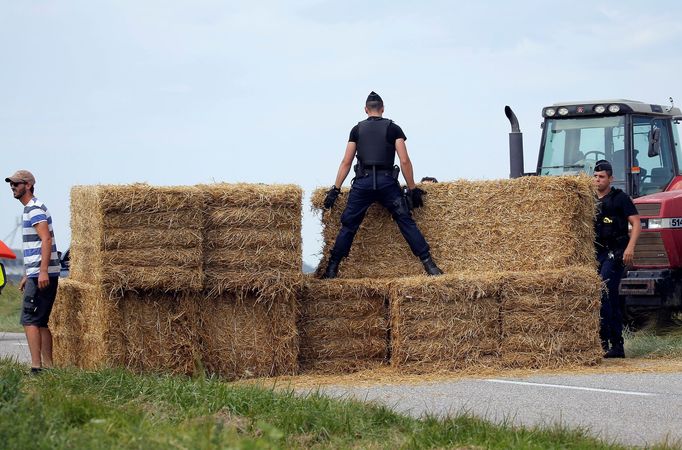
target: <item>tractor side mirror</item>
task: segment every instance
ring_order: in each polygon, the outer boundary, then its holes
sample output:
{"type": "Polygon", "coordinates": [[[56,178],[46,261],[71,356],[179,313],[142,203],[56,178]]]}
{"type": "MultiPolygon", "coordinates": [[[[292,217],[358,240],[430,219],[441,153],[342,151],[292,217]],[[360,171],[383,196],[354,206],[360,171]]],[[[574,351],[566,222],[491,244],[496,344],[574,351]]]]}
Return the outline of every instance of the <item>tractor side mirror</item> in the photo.
{"type": "Polygon", "coordinates": [[[659,128],[652,124],[651,130],[649,131],[648,136],[649,145],[648,150],[648,156],[652,157],[660,155],[661,148],[660,147],[660,128],[659,128]]]}

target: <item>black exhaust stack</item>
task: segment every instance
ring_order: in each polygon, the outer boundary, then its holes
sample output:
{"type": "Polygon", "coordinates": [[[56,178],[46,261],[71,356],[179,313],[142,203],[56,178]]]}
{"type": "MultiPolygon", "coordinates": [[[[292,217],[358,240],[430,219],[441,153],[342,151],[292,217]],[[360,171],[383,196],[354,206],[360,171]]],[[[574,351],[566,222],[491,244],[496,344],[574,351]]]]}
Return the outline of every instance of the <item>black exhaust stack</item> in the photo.
{"type": "Polygon", "coordinates": [[[512,131],[509,134],[510,169],[510,178],[517,178],[523,176],[524,172],[523,141],[522,133],[521,133],[517,117],[509,106],[505,106],[505,114],[510,122],[512,131]]]}

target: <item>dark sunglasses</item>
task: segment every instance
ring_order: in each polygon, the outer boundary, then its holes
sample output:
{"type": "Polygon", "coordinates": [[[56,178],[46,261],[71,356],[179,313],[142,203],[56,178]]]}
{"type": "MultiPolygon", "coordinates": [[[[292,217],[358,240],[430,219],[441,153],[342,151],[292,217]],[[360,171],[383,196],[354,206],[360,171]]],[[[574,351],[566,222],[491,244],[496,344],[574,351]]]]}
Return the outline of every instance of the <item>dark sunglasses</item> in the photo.
{"type": "Polygon", "coordinates": [[[10,187],[16,187],[22,184],[26,184],[26,182],[21,181],[19,182],[11,182],[9,183],[10,187]]]}

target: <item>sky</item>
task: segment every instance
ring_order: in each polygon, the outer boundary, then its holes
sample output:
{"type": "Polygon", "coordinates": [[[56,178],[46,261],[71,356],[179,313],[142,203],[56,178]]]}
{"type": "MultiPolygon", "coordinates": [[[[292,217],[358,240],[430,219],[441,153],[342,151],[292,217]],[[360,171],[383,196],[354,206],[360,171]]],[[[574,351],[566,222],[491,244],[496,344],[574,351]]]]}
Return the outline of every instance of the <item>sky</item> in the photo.
{"type": "MultiPolygon", "coordinates": [[[[0,173],[4,178],[18,169],[30,169],[37,178],[36,194],[52,212],[58,246],[64,250],[70,242],[69,192],[73,185],[147,183],[155,185],[188,185],[210,182],[294,183],[304,188],[303,260],[314,265],[319,260],[321,247],[319,218],[310,212],[309,194],[316,188],[332,186],[352,126],[364,118],[364,100],[372,89],[385,101],[385,114],[404,129],[416,179],[432,175],[440,180],[508,178],[509,170],[507,104],[517,113],[524,136],[526,171],[533,170],[537,160],[542,107],[559,101],[623,98],[667,105],[670,96],[682,103],[682,1],[502,1],[476,2],[377,0],[371,2],[306,0],[282,1],[147,0],[143,1],[65,1],[0,0],[0,173]]],[[[7,186],[0,198],[0,240],[10,235],[22,208],[7,186]]]]}

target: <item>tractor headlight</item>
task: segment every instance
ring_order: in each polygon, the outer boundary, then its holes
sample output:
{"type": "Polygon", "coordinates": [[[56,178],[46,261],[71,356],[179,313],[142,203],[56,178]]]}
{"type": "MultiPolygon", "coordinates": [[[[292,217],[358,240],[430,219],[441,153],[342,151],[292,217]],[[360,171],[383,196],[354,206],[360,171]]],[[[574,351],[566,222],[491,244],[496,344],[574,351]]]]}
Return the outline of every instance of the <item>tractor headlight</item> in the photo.
{"type": "Polygon", "coordinates": [[[611,104],[613,105],[609,105],[608,110],[612,113],[616,113],[620,111],[620,106],[616,104],[611,104]]]}
{"type": "Polygon", "coordinates": [[[563,116],[567,115],[569,111],[568,110],[566,107],[562,107],[558,109],[558,111],[559,115],[563,116]]]}
{"type": "Polygon", "coordinates": [[[663,219],[659,218],[651,218],[653,219],[648,219],[648,229],[659,229],[663,227],[663,219]]]}
{"type": "Polygon", "coordinates": [[[600,114],[605,112],[606,109],[604,105],[596,105],[594,108],[594,110],[595,112],[600,114]]]}
{"type": "Polygon", "coordinates": [[[551,117],[555,115],[556,114],[556,110],[553,108],[546,108],[545,111],[545,115],[549,117],[551,117]]]}

